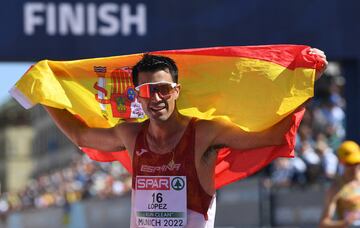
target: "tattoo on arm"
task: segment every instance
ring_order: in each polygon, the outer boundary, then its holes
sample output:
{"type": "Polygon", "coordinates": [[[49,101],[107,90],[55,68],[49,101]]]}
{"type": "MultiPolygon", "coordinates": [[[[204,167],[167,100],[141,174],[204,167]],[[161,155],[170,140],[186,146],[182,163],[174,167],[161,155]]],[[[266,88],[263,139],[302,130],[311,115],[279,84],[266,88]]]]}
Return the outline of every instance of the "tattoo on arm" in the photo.
{"type": "Polygon", "coordinates": [[[203,158],[206,160],[212,155],[215,153],[216,153],[216,155],[218,150],[223,148],[227,146],[224,144],[217,144],[219,145],[214,145],[209,147],[204,154],[203,158]]]}
{"type": "Polygon", "coordinates": [[[209,147],[209,149],[214,150],[218,150],[223,148],[227,146],[224,144],[217,144],[219,145],[214,145],[209,147]]]}
{"type": "Polygon", "coordinates": [[[119,146],[119,151],[127,150],[126,149],[126,147],[125,146],[121,146],[120,148],[119,146]]]}

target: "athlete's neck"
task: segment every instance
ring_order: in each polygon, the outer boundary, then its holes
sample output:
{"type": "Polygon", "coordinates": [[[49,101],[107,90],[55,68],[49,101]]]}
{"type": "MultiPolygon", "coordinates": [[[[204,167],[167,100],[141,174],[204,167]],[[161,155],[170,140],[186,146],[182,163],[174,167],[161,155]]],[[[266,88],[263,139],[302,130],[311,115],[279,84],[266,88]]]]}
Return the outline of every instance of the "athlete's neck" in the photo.
{"type": "Polygon", "coordinates": [[[346,169],[344,175],[345,182],[355,181],[360,182],[360,167],[354,167],[351,169],[346,169]]]}
{"type": "Polygon", "coordinates": [[[169,138],[177,133],[182,130],[188,121],[189,118],[179,113],[177,109],[175,109],[173,113],[171,115],[166,121],[162,121],[150,120],[148,131],[148,134],[157,141],[162,141],[169,138]]]}

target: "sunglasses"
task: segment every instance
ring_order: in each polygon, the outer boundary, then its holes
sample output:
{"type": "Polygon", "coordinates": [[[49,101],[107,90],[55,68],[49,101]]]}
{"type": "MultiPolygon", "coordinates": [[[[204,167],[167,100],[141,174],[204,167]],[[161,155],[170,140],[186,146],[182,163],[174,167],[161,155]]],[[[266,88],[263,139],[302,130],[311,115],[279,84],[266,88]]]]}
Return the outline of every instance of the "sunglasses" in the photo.
{"type": "Polygon", "coordinates": [[[177,85],[177,83],[173,83],[165,81],[162,81],[158,82],[144,83],[134,88],[137,92],[138,97],[144,98],[146,99],[150,99],[153,94],[157,93],[161,99],[169,99],[174,90],[174,89],[177,85]]]}
{"type": "Polygon", "coordinates": [[[345,166],[350,167],[354,167],[360,164],[359,162],[355,163],[350,163],[342,162],[345,166]]]}

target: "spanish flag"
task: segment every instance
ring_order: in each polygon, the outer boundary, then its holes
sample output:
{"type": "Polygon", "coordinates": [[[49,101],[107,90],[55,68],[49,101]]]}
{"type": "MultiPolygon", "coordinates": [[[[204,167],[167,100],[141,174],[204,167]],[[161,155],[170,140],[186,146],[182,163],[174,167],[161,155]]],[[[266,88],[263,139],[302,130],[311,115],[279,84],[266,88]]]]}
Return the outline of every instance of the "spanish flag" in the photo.
{"type": "MultiPolygon", "coordinates": [[[[175,60],[179,69],[179,82],[182,86],[180,97],[177,103],[178,109],[185,115],[193,116],[204,119],[211,119],[217,117],[225,118],[246,131],[258,131],[265,130],[296,110],[299,106],[313,96],[314,80],[316,71],[323,63],[321,59],[315,55],[309,54],[310,47],[298,45],[269,45],[265,46],[219,47],[150,52],[151,54],[167,56],[175,60]]],[[[38,103],[53,107],[67,110],[81,119],[90,127],[109,128],[121,123],[127,119],[132,118],[139,122],[147,118],[137,100],[131,78],[132,67],[142,58],[142,53],[130,55],[69,61],[56,61],[44,60],[37,63],[31,67],[9,92],[24,108],[30,108],[38,103]]],[[[278,157],[293,157],[296,131],[300,123],[304,110],[293,114],[293,127],[286,133],[287,144],[280,146],[272,146],[241,151],[230,148],[223,148],[218,153],[215,178],[216,187],[219,188],[234,181],[244,178],[257,171],[278,157]]],[[[131,163],[126,151],[104,152],[89,148],[81,148],[92,159],[103,162],[120,161],[131,173],[131,163]]]]}

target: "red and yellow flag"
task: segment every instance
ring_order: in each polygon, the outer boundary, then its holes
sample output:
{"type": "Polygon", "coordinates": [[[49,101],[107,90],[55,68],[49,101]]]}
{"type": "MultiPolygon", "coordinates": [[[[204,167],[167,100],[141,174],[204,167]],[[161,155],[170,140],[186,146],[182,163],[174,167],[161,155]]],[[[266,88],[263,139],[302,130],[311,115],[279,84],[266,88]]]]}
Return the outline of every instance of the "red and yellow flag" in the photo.
{"type": "MultiPolygon", "coordinates": [[[[179,83],[183,86],[177,105],[181,113],[204,119],[211,119],[215,117],[224,117],[246,131],[260,131],[270,127],[292,112],[312,96],[316,69],[324,62],[315,55],[309,54],[310,47],[297,45],[270,45],[266,46],[224,47],[162,51],[150,53],[171,57],[177,63],[179,70],[179,83]]],[[[90,127],[112,127],[129,118],[134,118],[141,122],[146,118],[140,105],[137,101],[131,79],[131,68],[141,59],[142,54],[68,61],[57,61],[43,60],[32,66],[10,91],[11,95],[21,103],[25,108],[29,108],[38,103],[58,108],[64,108],[80,118],[90,127]]],[[[218,188],[234,181],[248,176],[266,165],[279,156],[292,157],[293,153],[296,132],[302,117],[303,112],[299,112],[294,115],[294,124],[287,134],[288,144],[281,146],[275,146],[242,151],[226,148],[219,151],[216,169],[216,187],[218,188]]],[[[108,162],[118,160],[131,172],[131,165],[129,157],[125,151],[112,152],[104,152],[88,148],[82,148],[93,160],[108,162]]]]}

